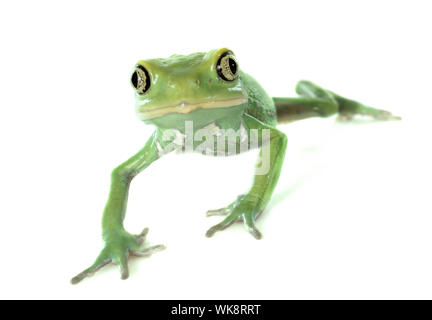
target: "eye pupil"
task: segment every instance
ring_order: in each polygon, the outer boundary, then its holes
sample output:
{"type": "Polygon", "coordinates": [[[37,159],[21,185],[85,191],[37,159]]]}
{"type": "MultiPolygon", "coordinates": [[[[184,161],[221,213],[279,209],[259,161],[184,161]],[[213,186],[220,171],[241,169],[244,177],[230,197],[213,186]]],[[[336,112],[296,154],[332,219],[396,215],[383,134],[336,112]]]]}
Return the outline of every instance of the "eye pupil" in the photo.
{"type": "Polygon", "coordinates": [[[228,59],[229,65],[229,66],[233,74],[236,74],[237,70],[237,65],[235,61],[231,58],[228,59]]]}
{"type": "Polygon", "coordinates": [[[132,75],[131,80],[133,86],[136,90],[138,87],[138,76],[136,71],[134,71],[132,75]]]}

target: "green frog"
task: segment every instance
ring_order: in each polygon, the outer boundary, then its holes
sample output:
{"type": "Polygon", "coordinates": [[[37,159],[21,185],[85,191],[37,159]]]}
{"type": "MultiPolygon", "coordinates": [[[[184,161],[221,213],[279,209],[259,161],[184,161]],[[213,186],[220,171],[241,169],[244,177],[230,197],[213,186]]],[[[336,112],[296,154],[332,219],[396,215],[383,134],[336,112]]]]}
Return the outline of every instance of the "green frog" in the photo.
{"type": "Polygon", "coordinates": [[[123,226],[126,210],[129,187],[133,178],[163,155],[175,150],[183,152],[190,151],[213,156],[227,156],[256,148],[260,149],[259,159],[251,188],[226,207],[208,211],[208,215],[224,215],[223,220],[209,229],[205,235],[209,237],[237,222],[242,222],[250,234],[257,239],[263,237],[256,226],[256,220],[269,202],[279,178],[287,145],[287,136],[276,128],[277,124],[315,117],[329,117],[336,114],[345,121],[356,115],[362,115],[381,120],[396,120],[401,119],[386,111],[373,108],[341,96],[307,81],[300,81],[296,86],[297,97],[271,97],[254,78],[241,70],[236,55],[228,47],[186,55],[173,55],[167,58],[151,59],[138,61],[133,70],[130,81],[135,93],[137,117],[144,122],[155,126],[155,130],[142,149],[112,171],[109,195],[102,217],[102,236],[105,246],[93,264],[71,280],[74,285],[111,262],[119,265],[122,279],[129,278],[128,259],[129,255],[146,256],[165,248],[161,245],[144,248],[143,244],[148,231],[146,227],[138,236],[127,232],[123,226]]]}

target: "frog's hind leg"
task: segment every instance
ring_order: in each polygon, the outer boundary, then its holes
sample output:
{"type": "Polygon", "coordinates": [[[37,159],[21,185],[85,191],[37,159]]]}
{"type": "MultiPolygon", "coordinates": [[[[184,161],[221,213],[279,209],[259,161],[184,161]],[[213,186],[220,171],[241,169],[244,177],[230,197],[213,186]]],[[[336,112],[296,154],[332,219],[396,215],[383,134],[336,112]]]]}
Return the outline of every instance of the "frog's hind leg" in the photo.
{"type": "Polygon", "coordinates": [[[339,118],[342,119],[351,119],[355,115],[362,115],[369,116],[377,120],[399,120],[402,118],[392,115],[391,112],[385,110],[377,109],[370,107],[356,101],[345,98],[339,95],[325,89],[319,87],[311,82],[307,81],[299,81],[296,87],[296,92],[301,96],[329,100],[336,102],[338,106],[339,118]]]}
{"type": "Polygon", "coordinates": [[[356,101],[351,100],[338,95],[328,90],[322,88],[308,81],[299,81],[296,87],[296,92],[301,96],[297,98],[273,98],[275,103],[278,115],[278,121],[283,123],[313,117],[327,117],[339,113],[339,120],[350,120],[356,115],[362,115],[369,116],[377,120],[400,120],[401,118],[393,115],[387,111],[373,108],[362,104],[356,101]]]}
{"type": "Polygon", "coordinates": [[[337,102],[332,99],[324,99],[312,97],[307,97],[285,98],[274,97],[273,100],[276,107],[278,123],[284,123],[296,121],[313,117],[328,117],[337,113],[339,109],[337,102]]]}

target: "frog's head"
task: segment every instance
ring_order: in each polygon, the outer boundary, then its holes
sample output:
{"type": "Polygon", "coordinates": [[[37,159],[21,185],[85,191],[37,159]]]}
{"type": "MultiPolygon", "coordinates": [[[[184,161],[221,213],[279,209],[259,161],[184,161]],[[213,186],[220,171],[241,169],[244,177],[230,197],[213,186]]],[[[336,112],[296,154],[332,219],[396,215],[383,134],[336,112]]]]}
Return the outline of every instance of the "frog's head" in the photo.
{"type": "Polygon", "coordinates": [[[219,114],[222,110],[227,111],[231,108],[245,105],[247,101],[247,96],[242,84],[237,60],[232,51],[226,48],[222,48],[204,53],[196,53],[188,55],[174,55],[169,58],[142,60],[137,63],[131,77],[131,82],[135,92],[137,116],[142,120],[161,124],[161,119],[168,119],[168,123],[172,119],[194,119],[194,115],[198,113],[200,117],[212,116],[215,112],[219,114]]]}

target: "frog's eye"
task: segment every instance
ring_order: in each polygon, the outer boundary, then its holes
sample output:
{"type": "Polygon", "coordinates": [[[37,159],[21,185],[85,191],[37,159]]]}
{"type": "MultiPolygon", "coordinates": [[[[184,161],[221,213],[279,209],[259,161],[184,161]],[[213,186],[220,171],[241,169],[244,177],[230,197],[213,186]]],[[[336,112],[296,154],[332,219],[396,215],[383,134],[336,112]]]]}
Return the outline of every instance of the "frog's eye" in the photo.
{"type": "Polygon", "coordinates": [[[148,72],[143,66],[139,65],[138,64],[135,68],[134,72],[132,73],[131,80],[132,85],[138,94],[143,94],[149,90],[150,86],[150,77],[148,72]]]}
{"type": "Polygon", "coordinates": [[[237,60],[232,52],[228,51],[221,55],[217,62],[216,67],[217,72],[220,78],[226,81],[234,81],[238,76],[239,70],[237,60]]]}

